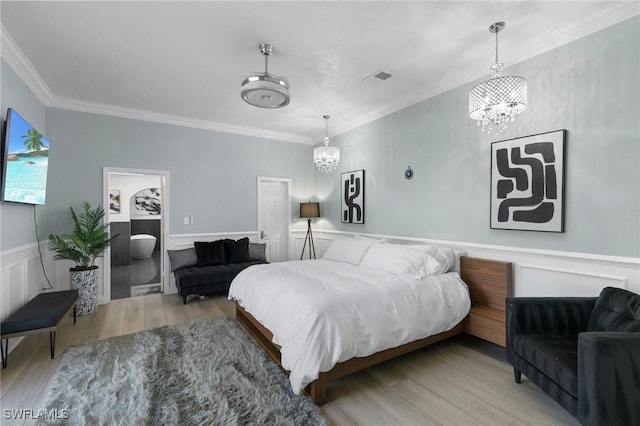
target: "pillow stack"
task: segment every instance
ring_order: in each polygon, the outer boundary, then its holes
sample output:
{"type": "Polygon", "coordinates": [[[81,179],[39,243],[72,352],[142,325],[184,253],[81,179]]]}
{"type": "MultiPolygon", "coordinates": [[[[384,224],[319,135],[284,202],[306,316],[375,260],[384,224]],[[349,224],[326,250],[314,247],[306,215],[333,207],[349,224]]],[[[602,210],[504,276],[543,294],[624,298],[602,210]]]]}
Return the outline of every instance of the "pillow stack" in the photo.
{"type": "Polygon", "coordinates": [[[368,238],[355,238],[353,239],[334,239],[324,255],[324,259],[348,263],[368,269],[384,271],[397,275],[405,276],[417,279],[422,279],[430,275],[442,274],[447,272],[454,266],[455,254],[451,249],[428,245],[412,245],[394,244],[368,238]]]}
{"type": "Polygon", "coordinates": [[[183,267],[196,266],[212,266],[236,263],[243,263],[255,260],[266,262],[265,249],[267,244],[250,243],[248,237],[237,240],[224,239],[208,242],[202,242],[198,241],[194,242],[194,247],[180,250],[167,250],[171,265],[171,272],[183,267]]]}

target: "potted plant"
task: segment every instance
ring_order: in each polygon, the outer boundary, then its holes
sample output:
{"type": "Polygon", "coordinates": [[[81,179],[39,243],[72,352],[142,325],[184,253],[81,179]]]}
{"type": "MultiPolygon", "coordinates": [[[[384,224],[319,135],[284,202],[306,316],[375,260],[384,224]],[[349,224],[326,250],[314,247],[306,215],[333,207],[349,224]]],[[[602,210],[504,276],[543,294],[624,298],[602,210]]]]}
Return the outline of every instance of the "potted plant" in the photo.
{"type": "Polygon", "coordinates": [[[73,233],[49,236],[49,249],[55,253],[54,259],[67,259],[75,262],[75,266],[70,268],[70,288],[78,290],[79,296],[77,307],[77,314],[82,315],[92,314],[96,311],[98,291],[98,267],[95,263],[96,258],[101,257],[111,241],[108,230],[109,223],[100,224],[105,214],[104,209],[100,206],[93,208],[86,200],[82,205],[82,212],[78,214],[70,207],[71,214],[74,224],[73,233]]]}

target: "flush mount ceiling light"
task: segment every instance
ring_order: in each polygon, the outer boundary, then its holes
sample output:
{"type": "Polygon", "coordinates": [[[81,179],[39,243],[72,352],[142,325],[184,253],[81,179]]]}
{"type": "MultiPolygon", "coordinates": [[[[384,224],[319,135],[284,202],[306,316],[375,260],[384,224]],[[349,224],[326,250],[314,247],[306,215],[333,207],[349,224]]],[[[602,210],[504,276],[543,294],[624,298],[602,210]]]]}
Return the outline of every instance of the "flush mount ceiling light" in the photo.
{"type": "Polygon", "coordinates": [[[241,85],[242,87],[241,96],[244,101],[253,106],[264,108],[280,108],[289,104],[290,100],[289,88],[290,86],[288,80],[284,77],[268,73],[268,59],[273,51],[273,46],[269,44],[260,44],[260,50],[265,58],[265,69],[264,73],[255,73],[250,75],[243,80],[241,85]]]}
{"type": "Polygon", "coordinates": [[[501,76],[503,64],[498,62],[498,33],[505,28],[505,22],[496,22],[489,27],[489,31],[496,34],[495,64],[489,68],[492,70],[492,78],[475,86],[469,93],[469,115],[471,119],[477,120],[477,124],[482,127],[482,131],[492,132],[493,127],[498,132],[506,128],[508,121],[515,122],[515,115],[519,114],[527,108],[527,82],[525,78],[517,76],[501,76]]]}
{"type": "Polygon", "coordinates": [[[330,140],[328,136],[328,123],[329,115],[324,115],[325,123],[325,136],[323,141],[324,145],[316,147],[314,150],[314,162],[321,172],[328,173],[335,170],[340,160],[340,148],[333,146],[329,146],[330,140]]]}

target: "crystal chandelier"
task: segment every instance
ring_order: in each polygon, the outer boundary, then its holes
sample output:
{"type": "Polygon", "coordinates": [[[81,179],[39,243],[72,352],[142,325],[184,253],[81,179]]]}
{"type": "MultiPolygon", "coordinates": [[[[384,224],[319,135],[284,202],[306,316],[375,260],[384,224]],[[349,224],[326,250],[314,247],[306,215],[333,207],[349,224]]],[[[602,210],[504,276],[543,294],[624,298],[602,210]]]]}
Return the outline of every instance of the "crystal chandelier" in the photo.
{"type": "Polygon", "coordinates": [[[328,123],[329,115],[324,115],[325,123],[325,136],[323,141],[324,145],[316,147],[314,150],[314,162],[321,172],[328,173],[335,170],[340,160],[340,148],[333,146],[329,146],[330,140],[328,136],[328,123]]]}
{"type": "Polygon", "coordinates": [[[501,76],[503,64],[498,62],[498,33],[505,28],[505,22],[496,22],[489,27],[489,31],[496,34],[495,63],[491,68],[492,78],[473,87],[469,94],[469,115],[471,119],[477,120],[477,124],[482,127],[482,131],[489,133],[494,129],[499,132],[506,128],[509,121],[515,121],[515,116],[525,110],[527,106],[527,82],[525,78],[517,76],[501,76]]]}

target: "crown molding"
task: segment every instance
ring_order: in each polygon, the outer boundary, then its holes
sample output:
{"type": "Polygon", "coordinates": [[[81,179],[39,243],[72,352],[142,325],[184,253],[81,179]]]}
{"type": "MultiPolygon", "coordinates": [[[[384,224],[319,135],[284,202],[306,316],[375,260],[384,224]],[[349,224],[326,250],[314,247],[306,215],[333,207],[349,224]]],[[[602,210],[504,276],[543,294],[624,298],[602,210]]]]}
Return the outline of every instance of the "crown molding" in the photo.
{"type": "Polygon", "coordinates": [[[293,134],[277,132],[223,123],[148,111],[117,106],[83,101],[75,99],[54,96],[47,106],[53,108],[104,115],[129,119],[208,130],[276,140],[311,145],[312,141],[311,138],[293,134]]]}
{"type": "Polygon", "coordinates": [[[40,101],[45,107],[49,104],[54,95],[31,63],[26,57],[18,46],[14,39],[6,29],[0,22],[0,53],[2,57],[18,76],[40,101]]]}
{"type": "MultiPolygon", "coordinates": [[[[49,107],[118,117],[222,132],[310,145],[314,144],[312,138],[295,134],[275,132],[260,129],[148,111],[91,102],[55,96],[2,24],[0,33],[1,54],[4,59],[45,106],[49,107]]],[[[609,27],[640,14],[640,8],[636,1],[620,1],[615,10],[592,15],[585,21],[569,23],[559,30],[541,36],[510,51],[505,50],[505,54],[510,58],[509,65],[516,64],[609,27]]],[[[395,102],[351,121],[341,128],[334,129],[337,136],[455,88],[485,77],[471,70],[458,70],[447,77],[443,82],[429,86],[400,98],[395,102]]]]}
{"type": "Polygon", "coordinates": [[[216,131],[221,132],[309,145],[313,144],[312,139],[304,136],[235,125],[148,111],[61,97],[54,95],[30,61],[26,57],[5,27],[0,22],[0,34],[1,56],[45,107],[62,109],[158,123],[216,131]]]}

